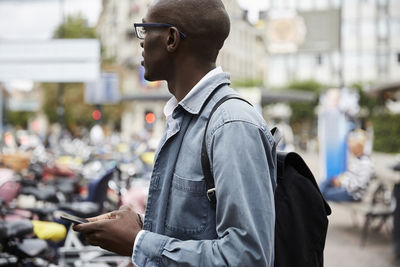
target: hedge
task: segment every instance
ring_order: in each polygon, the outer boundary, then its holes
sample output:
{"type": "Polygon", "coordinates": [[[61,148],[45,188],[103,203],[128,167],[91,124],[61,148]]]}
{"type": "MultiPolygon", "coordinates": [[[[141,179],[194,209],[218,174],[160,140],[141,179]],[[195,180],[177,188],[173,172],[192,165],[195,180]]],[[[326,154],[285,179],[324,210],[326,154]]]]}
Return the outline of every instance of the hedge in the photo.
{"type": "Polygon", "coordinates": [[[392,153],[400,153],[400,114],[392,115],[394,114],[381,114],[373,116],[372,120],[374,131],[374,151],[392,153]]]}

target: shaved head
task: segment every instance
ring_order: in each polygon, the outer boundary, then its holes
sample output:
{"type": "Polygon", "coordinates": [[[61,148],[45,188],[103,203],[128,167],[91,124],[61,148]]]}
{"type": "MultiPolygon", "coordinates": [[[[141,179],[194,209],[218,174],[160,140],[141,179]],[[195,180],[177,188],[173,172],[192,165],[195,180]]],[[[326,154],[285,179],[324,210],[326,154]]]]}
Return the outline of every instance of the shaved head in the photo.
{"type": "Polygon", "coordinates": [[[229,17],[221,0],[154,0],[150,6],[146,19],[153,20],[148,22],[157,22],[168,23],[176,26],[179,30],[187,35],[185,42],[187,42],[193,54],[203,60],[215,62],[219,51],[222,47],[226,38],[228,37],[230,29],[230,22],[229,17]]]}

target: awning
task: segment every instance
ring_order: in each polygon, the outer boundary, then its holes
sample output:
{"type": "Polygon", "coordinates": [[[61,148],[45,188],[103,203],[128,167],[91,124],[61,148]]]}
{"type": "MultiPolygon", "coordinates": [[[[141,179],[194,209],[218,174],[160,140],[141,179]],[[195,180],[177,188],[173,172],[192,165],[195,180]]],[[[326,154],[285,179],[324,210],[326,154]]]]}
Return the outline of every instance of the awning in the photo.
{"type": "MultiPolygon", "coordinates": [[[[296,90],[279,90],[274,91],[262,91],[262,105],[267,104],[279,102],[310,102],[314,100],[317,94],[311,92],[296,90]]],[[[129,94],[122,95],[121,100],[124,101],[163,101],[165,102],[169,100],[171,96],[171,94],[163,92],[165,93],[143,93],[129,94]]]]}
{"type": "Polygon", "coordinates": [[[144,93],[126,94],[122,95],[121,98],[122,101],[150,101],[148,102],[157,101],[162,101],[166,102],[167,101],[171,98],[171,94],[164,92],[159,92],[157,93],[144,93]]]}
{"type": "Polygon", "coordinates": [[[316,94],[312,92],[297,90],[275,90],[271,91],[264,91],[262,94],[262,105],[267,104],[279,102],[310,102],[314,100],[316,96],[316,94]]]}
{"type": "Polygon", "coordinates": [[[400,90],[400,81],[396,81],[398,82],[394,82],[383,84],[378,85],[371,88],[367,93],[373,96],[377,96],[386,92],[391,92],[400,90]]]}

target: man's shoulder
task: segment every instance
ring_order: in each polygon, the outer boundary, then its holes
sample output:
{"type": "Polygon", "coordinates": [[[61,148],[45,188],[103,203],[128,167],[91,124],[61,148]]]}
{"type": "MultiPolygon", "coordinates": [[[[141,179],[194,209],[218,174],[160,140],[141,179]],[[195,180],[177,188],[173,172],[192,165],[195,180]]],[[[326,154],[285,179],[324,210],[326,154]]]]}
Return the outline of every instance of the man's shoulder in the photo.
{"type": "MultiPolygon", "coordinates": [[[[210,126],[215,129],[225,124],[234,122],[248,124],[255,126],[262,129],[266,129],[266,123],[259,111],[252,105],[242,100],[238,99],[229,99],[220,105],[213,115],[210,121],[210,126]]],[[[240,98],[241,96],[231,89],[232,90],[225,90],[231,94],[237,94],[240,98]]],[[[212,105],[216,103],[218,98],[212,102],[212,105]]]]}

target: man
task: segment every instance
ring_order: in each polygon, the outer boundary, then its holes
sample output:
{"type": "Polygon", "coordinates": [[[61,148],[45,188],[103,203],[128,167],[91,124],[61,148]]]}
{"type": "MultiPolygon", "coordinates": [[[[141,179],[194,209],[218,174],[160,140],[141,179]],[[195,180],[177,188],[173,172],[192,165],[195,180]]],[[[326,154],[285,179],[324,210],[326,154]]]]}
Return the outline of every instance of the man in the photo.
{"type": "Polygon", "coordinates": [[[206,188],[201,165],[201,146],[206,123],[214,104],[225,95],[235,93],[229,86],[229,76],[215,65],[218,53],[229,34],[230,22],[221,0],[156,0],[150,6],[142,24],[135,24],[137,35],[142,41],[145,75],[147,81],[166,80],[173,96],[163,109],[167,119],[167,125],[156,154],[143,227],[139,216],[127,208],[94,218],[88,223],[75,226],[75,230],[83,233],[89,242],[120,254],[132,256],[133,263],[137,266],[273,266],[274,250],[274,225],[275,217],[273,191],[271,179],[275,179],[276,158],[274,141],[263,119],[251,105],[239,100],[230,100],[222,104],[211,118],[207,133],[206,144],[216,188],[216,209],[211,205],[206,195],[206,188]]]}

